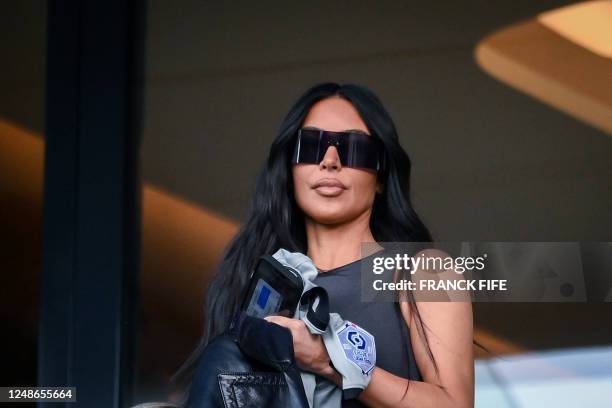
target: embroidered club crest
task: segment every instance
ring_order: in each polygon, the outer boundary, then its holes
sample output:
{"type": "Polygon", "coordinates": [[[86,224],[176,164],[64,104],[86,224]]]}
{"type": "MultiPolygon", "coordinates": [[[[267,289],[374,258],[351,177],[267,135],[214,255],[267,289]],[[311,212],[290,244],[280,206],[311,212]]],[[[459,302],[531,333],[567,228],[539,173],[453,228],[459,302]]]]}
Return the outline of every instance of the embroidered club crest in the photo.
{"type": "Polygon", "coordinates": [[[350,361],[359,367],[364,375],[368,375],[374,367],[376,362],[376,354],[375,341],[373,336],[365,330],[351,322],[346,321],[341,329],[336,333],[339,339],[346,357],[350,361]]]}

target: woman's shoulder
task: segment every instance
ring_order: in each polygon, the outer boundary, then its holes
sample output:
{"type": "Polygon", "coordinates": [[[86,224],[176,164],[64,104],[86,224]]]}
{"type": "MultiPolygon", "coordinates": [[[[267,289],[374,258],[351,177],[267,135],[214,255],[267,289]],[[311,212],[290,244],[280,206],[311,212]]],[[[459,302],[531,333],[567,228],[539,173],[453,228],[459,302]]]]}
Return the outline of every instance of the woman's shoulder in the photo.
{"type": "MultiPolygon", "coordinates": [[[[415,283],[415,290],[411,291],[413,300],[420,314],[426,316],[428,320],[444,318],[442,315],[448,312],[453,315],[462,315],[471,314],[471,297],[469,291],[463,289],[457,282],[465,279],[462,273],[457,272],[453,267],[445,267],[451,263],[445,261],[452,257],[445,251],[434,248],[426,248],[415,253],[414,258],[421,258],[422,262],[415,269],[410,279],[415,283]]],[[[406,301],[402,301],[399,306],[408,327],[412,326],[414,319],[411,309],[412,305],[406,301]]]]}

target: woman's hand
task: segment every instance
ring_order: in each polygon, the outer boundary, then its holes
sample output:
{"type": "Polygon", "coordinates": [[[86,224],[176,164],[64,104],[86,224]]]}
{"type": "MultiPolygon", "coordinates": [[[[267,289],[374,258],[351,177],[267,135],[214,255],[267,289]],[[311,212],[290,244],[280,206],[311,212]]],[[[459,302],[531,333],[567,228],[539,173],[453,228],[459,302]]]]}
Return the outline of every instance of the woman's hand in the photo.
{"type": "Polygon", "coordinates": [[[294,355],[299,368],[305,371],[309,371],[324,377],[333,382],[337,385],[341,384],[341,376],[330,364],[330,359],[321,337],[310,332],[303,321],[280,316],[268,316],[263,318],[269,322],[283,326],[290,330],[293,338],[294,355]]]}

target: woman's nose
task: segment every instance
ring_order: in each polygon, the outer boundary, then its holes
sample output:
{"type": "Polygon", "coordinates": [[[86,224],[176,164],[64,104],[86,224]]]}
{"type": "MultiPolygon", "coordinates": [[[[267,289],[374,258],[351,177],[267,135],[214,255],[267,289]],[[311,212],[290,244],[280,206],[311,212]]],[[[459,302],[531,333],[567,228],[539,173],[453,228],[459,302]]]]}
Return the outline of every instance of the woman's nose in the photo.
{"type": "Polygon", "coordinates": [[[329,146],[323,159],[320,163],[320,169],[324,169],[331,168],[340,170],[341,164],[339,156],[337,150],[335,146],[329,146]]]}

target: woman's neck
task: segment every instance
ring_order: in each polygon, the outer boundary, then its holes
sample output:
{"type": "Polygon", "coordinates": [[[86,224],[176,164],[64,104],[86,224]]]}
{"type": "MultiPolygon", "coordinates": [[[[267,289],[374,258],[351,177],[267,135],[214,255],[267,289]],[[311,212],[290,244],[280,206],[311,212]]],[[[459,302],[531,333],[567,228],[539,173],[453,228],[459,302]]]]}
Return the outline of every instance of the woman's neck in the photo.
{"type": "Polygon", "coordinates": [[[306,231],[308,246],[307,256],[311,258],[316,267],[322,270],[329,270],[344,265],[362,258],[382,248],[382,247],[376,244],[369,225],[370,213],[366,212],[362,216],[347,223],[343,223],[330,225],[318,223],[311,219],[306,218],[306,231]],[[362,243],[370,242],[374,244],[367,246],[367,253],[362,253],[362,243]]]}

